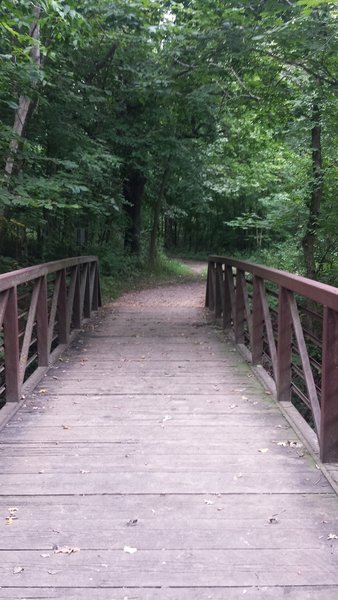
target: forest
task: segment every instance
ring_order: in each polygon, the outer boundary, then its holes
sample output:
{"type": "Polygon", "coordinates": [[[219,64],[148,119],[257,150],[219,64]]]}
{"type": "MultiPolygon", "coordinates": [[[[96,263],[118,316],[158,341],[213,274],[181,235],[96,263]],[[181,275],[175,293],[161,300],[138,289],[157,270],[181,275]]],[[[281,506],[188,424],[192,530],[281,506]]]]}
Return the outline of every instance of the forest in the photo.
{"type": "Polygon", "coordinates": [[[2,166],[0,178],[0,271],[67,256],[98,254],[102,270],[109,275],[133,268],[155,268],[165,254],[207,257],[208,253],[240,256],[338,285],[338,126],[338,4],[317,0],[80,0],[1,0],[0,15],[0,151],[2,166]]]}

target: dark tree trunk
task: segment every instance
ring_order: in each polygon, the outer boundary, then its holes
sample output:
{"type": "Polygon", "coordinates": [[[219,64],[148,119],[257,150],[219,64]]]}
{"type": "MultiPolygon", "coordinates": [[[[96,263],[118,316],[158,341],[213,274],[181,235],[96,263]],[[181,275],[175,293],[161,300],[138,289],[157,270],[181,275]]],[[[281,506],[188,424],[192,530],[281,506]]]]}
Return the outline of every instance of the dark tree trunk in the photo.
{"type": "Polygon", "coordinates": [[[312,190],[309,205],[309,215],[305,234],[303,238],[302,243],[306,272],[306,276],[315,280],[317,275],[315,260],[315,248],[317,236],[318,222],[322,198],[323,190],[322,156],[321,139],[321,118],[320,109],[317,103],[314,103],[312,113],[312,128],[311,132],[312,150],[312,173],[313,177],[312,190]]]}
{"type": "Polygon", "coordinates": [[[146,180],[142,173],[135,171],[126,177],[123,183],[123,192],[126,203],[125,208],[129,220],[126,232],[125,233],[125,243],[124,241],[125,252],[138,256],[140,255],[141,245],[140,246],[141,223],[141,212],[144,189],[146,180]]]}
{"type": "Polygon", "coordinates": [[[169,167],[167,166],[164,171],[162,177],[161,182],[156,201],[155,208],[154,206],[153,224],[151,234],[149,252],[149,261],[152,266],[154,265],[157,259],[157,242],[160,219],[161,209],[166,186],[169,174],[169,167]]]}

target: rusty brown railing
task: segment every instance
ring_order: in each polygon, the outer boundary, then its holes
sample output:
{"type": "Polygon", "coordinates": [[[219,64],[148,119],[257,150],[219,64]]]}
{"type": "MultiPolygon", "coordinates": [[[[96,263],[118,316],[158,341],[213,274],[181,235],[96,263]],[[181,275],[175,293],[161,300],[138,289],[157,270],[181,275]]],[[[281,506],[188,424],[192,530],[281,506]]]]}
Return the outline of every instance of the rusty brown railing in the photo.
{"type": "Polygon", "coordinates": [[[216,318],[222,318],[223,327],[233,331],[235,341],[253,365],[261,366],[272,379],[278,400],[282,402],[292,402],[317,432],[321,459],[325,462],[338,462],[338,288],[275,269],[226,257],[210,256],[209,260],[206,297],[206,306],[215,313],[216,318]]]}
{"type": "Polygon", "coordinates": [[[60,351],[69,343],[73,332],[81,327],[83,320],[90,317],[92,311],[97,309],[101,304],[98,264],[97,257],[76,257],[31,267],[0,275],[0,406],[20,400],[25,389],[33,377],[38,381],[45,371],[55,354],[60,351]]]}

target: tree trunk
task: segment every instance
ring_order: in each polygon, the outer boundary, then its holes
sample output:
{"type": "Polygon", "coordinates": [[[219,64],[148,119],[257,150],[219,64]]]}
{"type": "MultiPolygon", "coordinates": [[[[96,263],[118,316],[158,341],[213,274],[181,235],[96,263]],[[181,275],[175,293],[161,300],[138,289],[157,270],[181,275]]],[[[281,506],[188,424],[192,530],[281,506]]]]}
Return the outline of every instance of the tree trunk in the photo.
{"type": "Polygon", "coordinates": [[[315,101],[312,111],[312,128],[311,132],[312,150],[312,177],[313,177],[311,198],[309,204],[309,215],[305,234],[302,241],[303,252],[304,256],[306,271],[306,276],[315,280],[317,275],[315,260],[315,248],[317,236],[318,222],[323,192],[322,152],[321,141],[321,117],[320,108],[315,101]]]}
{"type": "MultiPolygon", "coordinates": [[[[24,130],[27,124],[30,112],[32,102],[30,98],[25,95],[20,95],[18,103],[18,107],[15,112],[15,116],[13,128],[13,138],[10,143],[8,156],[5,165],[4,170],[8,180],[8,186],[15,164],[15,157],[17,153],[19,145],[19,139],[23,136],[24,130]]],[[[3,254],[7,235],[7,224],[10,213],[10,208],[6,207],[0,205],[0,250],[3,254]]],[[[40,6],[34,6],[33,11],[34,19],[30,29],[30,35],[33,40],[38,40],[40,35],[39,21],[41,10],[40,6]]],[[[33,43],[30,53],[30,58],[33,63],[40,65],[40,50],[38,44],[33,43]]]]}
{"type": "Polygon", "coordinates": [[[153,223],[150,240],[149,255],[149,262],[151,266],[154,266],[157,260],[157,242],[161,211],[163,199],[168,178],[169,174],[169,167],[168,164],[163,173],[160,186],[157,197],[155,206],[154,208],[153,223]]]}
{"type": "Polygon", "coordinates": [[[140,255],[141,248],[140,244],[141,224],[141,212],[143,195],[146,179],[142,173],[135,171],[125,178],[123,185],[123,192],[126,203],[125,207],[129,220],[128,226],[125,235],[125,242],[124,244],[125,252],[138,256],[140,255]]]}
{"type": "MultiPolygon", "coordinates": [[[[22,136],[27,123],[30,108],[32,101],[27,95],[21,95],[19,98],[18,108],[16,109],[13,130],[14,136],[10,144],[10,150],[5,167],[5,173],[10,177],[13,171],[15,158],[19,145],[19,140],[22,136]]],[[[30,29],[30,35],[33,40],[39,40],[40,34],[39,20],[41,11],[40,6],[35,6],[33,9],[34,20],[30,29]]],[[[30,53],[30,58],[33,64],[40,65],[40,50],[38,44],[33,43],[30,53]]]]}

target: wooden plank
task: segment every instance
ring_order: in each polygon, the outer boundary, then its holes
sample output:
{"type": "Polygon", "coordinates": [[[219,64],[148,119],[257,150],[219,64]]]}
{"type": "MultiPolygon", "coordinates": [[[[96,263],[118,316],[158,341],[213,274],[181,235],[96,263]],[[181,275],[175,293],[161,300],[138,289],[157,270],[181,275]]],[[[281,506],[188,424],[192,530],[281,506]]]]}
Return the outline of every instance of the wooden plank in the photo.
{"type": "MultiPolygon", "coordinates": [[[[84,588],[47,587],[29,588],[29,600],[89,600],[146,600],[224,600],[226,593],[226,600],[237,600],[245,595],[248,600],[285,600],[286,597],[290,600],[337,600],[338,586],[323,585],[319,586],[255,586],[248,587],[237,586],[233,587],[209,587],[203,588],[194,586],[184,588],[163,586],[154,588],[144,587],[138,589],[125,587],[121,588],[114,587],[103,589],[95,589],[91,586],[89,590],[84,588]]],[[[13,587],[0,590],[0,600],[27,600],[27,588],[13,587]]]]}
{"type": "MultiPolygon", "coordinates": [[[[136,525],[128,526],[129,519],[125,521],[95,516],[101,512],[98,503],[92,518],[84,523],[83,518],[70,514],[65,517],[51,512],[50,519],[24,520],[20,512],[15,526],[16,532],[15,540],[8,526],[1,527],[2,547],[8,550],[25,550],[27,546],[27,537],[31,538],[30,549],[51,552],[55,546],[68,546],[70,538],[75,546],[92,550],[99,548],[108,548],[118,550],[125,545],[138,548],[145,547],[160,551],[164,546],[167,550],[184,549],[188,538],[191,547],[197,550],[244,550],[248,548],[259,550],[276,550],[287,551],[291,549],[302,550],[306,549],[325,550],[329,545],[327,539],[331,531],[332,523],[323,526],[319,540],[317,527],[301,525],[296,521],[286,526],[279,522],[277,526],[269,525],[269,517],[264,524],[249,520],[230,522],[212,519],[199,520],[189,519],[188,523],[182,519],[168,518],[155,519],[151,517],[144,519],[135,518],[136,525]]],[[[136,513],[131,512],[133,518],[136,513]]]]}
{"type": "MultiPolygon", "coordinates": [[[[260,478],[255,474],[246,473],[241,475],[237,474],[206,472],[196,474],[189,471],[175,474],[169,471],[149,472],[145,471],[123,472],[113,472],[113,477],[105,477],[105,471],[84,474],[80,473],[64,474],[61,479],[59,473],[20,474],[20,490],[23,495],[43,495],[47,493],[56,495],[73,494],[130,494],[134,493],[157,494],[216,494],[235,493],[244,495],[248,493],[264,494],[269,493],[292,494],[307,493],[320,494],[329,492],[330,488],[325,478],[316,472],[308,473],[299,473],[296,479],[294,474],[282,473],[275,474],[264,473],[264,479],[260,478]]],[[[17,492],[17,474],[0,474],[0,485],[3,495],[11,496],[17,492]]]]}
{"type": "Polygon", "coordinates": [[[163,586],[170,582],[171,587],[180,586],[183,578],[186,586],[244,586],[289,585],[319,585],[325,575],[326,585],[338,585],[338,573],[335,556],[328,554],[325,550],[309,549],[300,550],[290,549],[286,553],[275,550],[260,550],[259,554],[255,549],[207,550],[183,549],[159,551],[141,547],[134,555],[128,555],[122,547],[118,550],[106,550],[100,548],[94,551],[82,549],[71,556],[53,553],[48,558],[42,557],[40,551],[22,551],[0,552],[2,575],[2,586],[24,585],[28,587],[43,586],[72,587],[75,581],[81,581],[82,587],[92,588],[94,579],[96,587],[123,587],[127,582],[128,587],[163,586]],[[19,566],[23,569],[19,574],[12,572],[19,566]]]}
{"type": "MultiPolygon", "coordinates": [[[[261,455],[257,458],[250,455],[243,455],[235,456],[224,453],[204,455],[202,449],[192,456],[188,454],[174,455],[164,451],[160,454],[145,454],[131,453],[127,458],[119,449],[111,450],[105,461],[106,472],[142,472],[147,473],[163,471],[170,472],[177,472],[217,473],[232,474],[234,478],[240,476],[246,478],[248,474],[271,473],[277,474],[284,473],[293,474],[297,473],[310,474],[313,467],[307,456],[306,460],[297,454],[261,455]]],[[[5,456],[9,459],[2,469],[2,474],[39,474],[40,471],[64,474],[68,473],[81,473],[81,471],[102,472],[102,459],[100,449],[94,447],[93,451],[89,448],[85,457],[78,452],[74,446],[72,456],[67,447],[67,462],[61,453],[36,453],[26,446],[20,453],[16,452],[14,461],[9,450],[5,456]]],[[[4,459],[5,452],[1,455],[4,459]]]]}
{"type": "MultiPolygon", "coordinates": [[[[173,421],[170,427],[200,427],[211,426],[226,431],[237,426],[239,420],[235,406],[224,415],[211,413],[189,414],[190,413],[178,414],[174,411],[164,412],[164,416],[157,412],[136,414],[127,406],[124,411],[110,409],[113,407],[107,407],[107,412],[100,411],[93,414],[88,410],[80,413],[78,405],[73,405],[58,412],[40,414],[33,411],[25,416],[25,422],[22,426],[22,416],[14,416],[8,426],[9,428],[29,425],[35,427],[59,427],[65,422],[65,418],[70,426],[99,427],[105,427],[113,424],[126,424],[127,426],[138,427],[149,424],[151,426],[163,425],[163,419],[167,416],[167,421],[173,421]]],[[[249,435],[253,428],[268,430],[270,434],[274,429],[292,432],[291,428],[281,417],[277,411],[264,413],[260,412],[256,416],[251,413],[241,413],[241,429],[246,426],[249,435]]]]}
{"type": "MultiPolygon", "coordinates": [[[[247,494],[241,503],[237,494],[215,495],[168,494],[156,495],[149,494],[76,496],[78,495],[56,496],[49,495],[33,496],[18,495],[19,491],[9,499],[0,495],[0,505],[2,512],[7,512],[10,505],[18,508],[18,518],[40,520],[47,520],[51,511],[58,514],[58,519],[67,514],[72,515],[74,519],[84,516],[96,516],[118,518],[126,522],[133,516],[143,519],[181,518],[185,520],[204,520],[215,521],[226,521],[235,525],[239,521],[257,522],[260,527],[265,527],[270,516],[275,515],[280,516],[280,524],[284,523],[289,527],[293,523],[299,527],[318,527],[318,537],[326,525],[325,520],[330,524],[338,523],[338,504],[336,494],[332,491],[325,495],[302,494],[264,494],[258,498],[256,494],[247,494]],[[204,499],[214,500],[214,505],[207,504],[204,499]],[[218,511],[217,507],[223,507],[224,511],[218,511]]],[[[6,526],[7,530],[16,536],[15,523],[13,527],[6,526]]],[[[6,523],[0,521],[3,529],[6,523]]]]}

